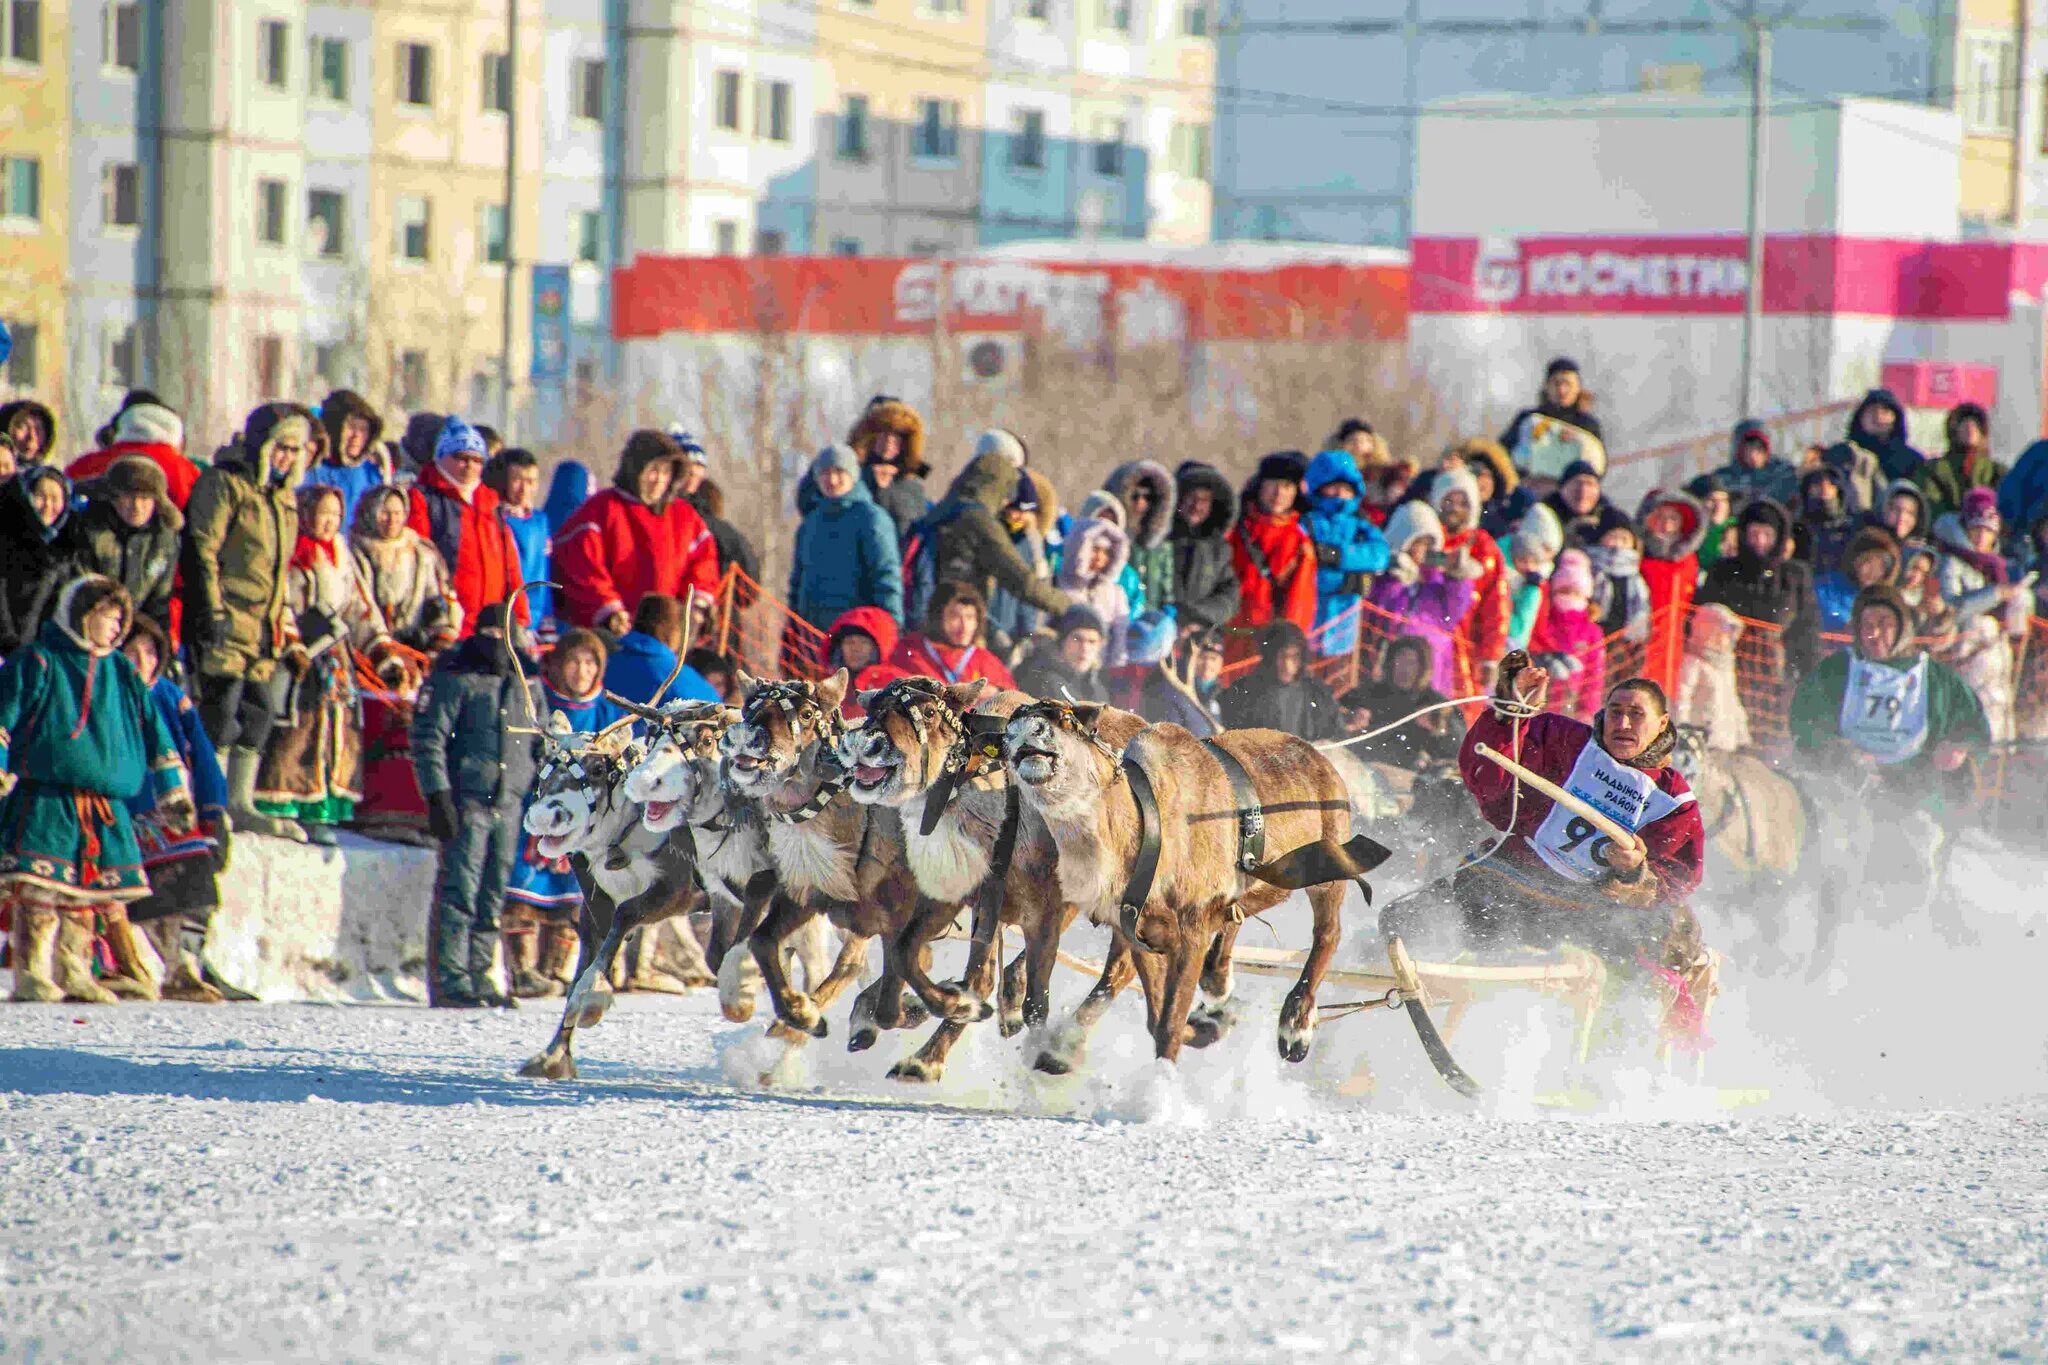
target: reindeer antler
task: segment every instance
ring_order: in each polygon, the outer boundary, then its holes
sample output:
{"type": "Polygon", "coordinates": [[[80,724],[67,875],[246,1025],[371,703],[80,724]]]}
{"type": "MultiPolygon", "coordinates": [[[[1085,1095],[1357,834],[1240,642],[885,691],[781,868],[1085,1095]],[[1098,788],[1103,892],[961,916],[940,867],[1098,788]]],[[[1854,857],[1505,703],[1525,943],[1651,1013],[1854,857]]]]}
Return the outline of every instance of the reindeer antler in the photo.
{"type": "Polygon", "coordinates": [[[541,726],[528,686],[528,680],[518,656],[514,642],[516,626],[513,610],[513,602],[535,587],[543,587],[559,591],[561,585],[545,580],[534,580],[509,589],[503,601],[505,620],[503,636],[505,654],[513,675],[519,680],[518,690],[527,725],[523,727],[506,727],[509,733],[538,735],[545,741],[553,737],[541,726]]]}

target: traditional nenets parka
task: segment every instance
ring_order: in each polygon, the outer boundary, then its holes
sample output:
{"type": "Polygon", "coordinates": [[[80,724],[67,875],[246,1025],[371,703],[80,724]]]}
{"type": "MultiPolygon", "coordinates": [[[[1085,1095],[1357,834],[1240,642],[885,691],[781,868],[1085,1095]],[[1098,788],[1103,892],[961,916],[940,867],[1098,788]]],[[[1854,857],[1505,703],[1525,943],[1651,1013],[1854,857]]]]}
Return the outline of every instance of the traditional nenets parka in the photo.
{"type": "Polygon", "coordinates": [[[124,909],[150,892],[127,803],[149,790],[172,823],[189,828],[195,819],[173,738],[135,667],[118,649],[134,615],[127,592],[113,579],[92,574],[65,587],[34,643],[17,651],[0,671],[0,893],[12,903],[15,999],[113,1003],[115,995],[92,978],[91,961],[96,918],[120,970],[107,984],[126,994],[153,999],[158,990],[124,909]]]}

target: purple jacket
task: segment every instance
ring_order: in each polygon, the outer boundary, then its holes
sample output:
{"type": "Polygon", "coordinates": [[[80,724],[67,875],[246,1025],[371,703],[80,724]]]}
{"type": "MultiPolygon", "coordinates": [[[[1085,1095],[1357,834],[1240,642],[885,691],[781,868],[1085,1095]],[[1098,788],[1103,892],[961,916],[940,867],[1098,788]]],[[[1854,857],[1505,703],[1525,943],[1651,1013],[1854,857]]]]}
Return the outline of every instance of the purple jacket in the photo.
{"type": "Polygon", "coordinates": [[[1415,584],[1404,584],[1391,574],[1380,574],[1372,588],[1369,601],[1382,610],[1401,619],[1394,632],[1418,636],[1428,645],[1432,661],[1432,687],[1447,697],[1455,695],[1455,650],[1453,634],[1472,607],[1476,590],[1472,580],[1449,580],[1439,568],[1423,568],[1415,584]]]}

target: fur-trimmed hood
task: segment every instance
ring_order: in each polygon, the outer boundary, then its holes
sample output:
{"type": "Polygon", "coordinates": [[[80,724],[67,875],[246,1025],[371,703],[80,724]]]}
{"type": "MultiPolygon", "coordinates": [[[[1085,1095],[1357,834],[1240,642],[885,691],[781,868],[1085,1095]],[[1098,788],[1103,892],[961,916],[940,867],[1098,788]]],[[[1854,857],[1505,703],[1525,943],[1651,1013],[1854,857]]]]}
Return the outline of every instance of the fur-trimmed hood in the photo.
{"type": "Polygon", "coordinates": [[[1038,504],[1033,516],[1041,540],[1049,541],[1057,529],[1060,511],[1058,490],[1050,478],[1041,472],[1026,467],[1022,474],[1032,482],[1038,504]]]}
{"type": "Polygon", "coordinates": [[[54,465],[32,464],[25,466],[0,486],[0,536],[32,544],[31,537],[45,545],[55,545],[73,515],[75,494],[72,480],[54,465]],[[31,484],[53,480],[63,488],[63,505],[55,522],[45,527],[35,512],[30,498],[31,484]]]}
{"type": "Polygon", "coordinates": [[[116,651],[135,615],[132,599],[124,586],[113,578],[98,574],[86,574],[72,581],[61,590],[47,623],[86,653],[96,655],[116,651]],[[123,628],[112,649],[107,651],[96,651],[82,635],[83,618],[110,598],[118,602],[123,614],[123,628]]]}
{"type": "Polygon", "coordinates": [[[1116,583],[1129,561],[1130,541],[1123,529],[1106,520],[1090,519],[1079,523],[1069,535],[1063,548],[1056,583],[1062,590],[1071,593],[1087,589],[1102,583],[1116,583]],[[1109,565],[1101,574],[1091,579],[1083,579],[1083,567],[1096,544],[1108,545],[1111,557],[1109,565]]]}
{"type": "Polygon", "coordinates": [[[1704,504],[1697,498],[1683,491],[1652,490],[1641,503],[1638,516],[1646,558],[1666,562],[1678,561],[1698,552],[1708,531],[1708,515],[1704,504]],[[1667,545],[1659,545],[1648,532],[1649,518],[1658,510],[1668,508],[1678,513],[1684,526],[1677,540],[1667,545]]]}
{"type": "MultiPolygon", "coordinates": [[[[877,437],[893,431],[903,437],[900,477],[924,477],[931,472],[925,457],[925,429],[920,415],[907,404],[892,398],[878,398],[871,401],[849,433],[846,443],[856,451],[864,465],[870,461],[877,437]]],[[[1013,471],[1018,467],[1005,459],[1005,464],[1013,471]]]]}
{"type": "Polygon", "coordinates": [[[1495,499],[1503,498],[1515,492],[1520,480],[1520,476],[1505,448],[1496,440],[1484,436],[1470,438],[1452,447],[1449,453],[1460,455],[1468,465],[1476,461],[1488,466],[1495,478],[1495,499]]]}
{"type": "Polygon", "coordinates": [[[328,394],[321,402],[319,410],[320,421],[328,436],[328,458],[331,463],[348,466],[361,464],[368,459],[383,435],[384,421],[366,399],[351,390],[339,389],[328,394]],[[350,460],[343,455],[342,431],[345,423],[352,416],[368,422],[370,434],[362,453],[350,460]]]}
{"type": "Polygon", "coordinates": [[[1174,481],[1163,465],[1151,460],[1140,459],[1122,463],[1111,471],[1103,486],[1124,505],[1128,527],[1131,490],[1143,483],[1151,491],[1152,503],[1141,523],[1131,528],[1131,536],[1139,548],[1150,549],[1163,544],[1172,528],[1177,495],[1174,481]]]}
{"type": "Polygon", "coordinates": [[[1237,519],[1237,492],[1219,470],[1207,464],[1190,461],[1182,464],[1175,473],[1176,495],[1176,509],[1188,490],[1202,487],[1210,492],[1212,501],[1211,510],[1201,525],[1190,529],[1188,533],[1201,537],[1224,536],[1237,519]]]}
{"type": "Polygon", "coordinates": [[[54,449],[57,427],[55,415],[47,405],[32,399],[20,399],[0,405],[0,436],[9,433],[18,417],[26,415],[34,419],[41,429],[41,449],[37,455],[23,463],[42,463],[56,459],[54,449]]]}
{"type": "Polygon", "coordinates": [[[1388,545],[1395,554],[1404,553],[1412,541],[1421,536],[1435,536],[1440,550],[1445,536],[1441,521],[1434,509],[1424,501],[1412,500],[1396,506],[1385,527],[1385,537],[1388,545]]]}
{"type": "Polygon", "coordinates": [[[1853,534],[1845,543],[1835,567],[1846,576],[1859,557],[1873,552],[1883,555],[1887,568],[1882,581],[1895,582],[1902,564],[1902,552],[1897,540],[1888,532],[1879,527],[1866,527],[1853,534]]]}

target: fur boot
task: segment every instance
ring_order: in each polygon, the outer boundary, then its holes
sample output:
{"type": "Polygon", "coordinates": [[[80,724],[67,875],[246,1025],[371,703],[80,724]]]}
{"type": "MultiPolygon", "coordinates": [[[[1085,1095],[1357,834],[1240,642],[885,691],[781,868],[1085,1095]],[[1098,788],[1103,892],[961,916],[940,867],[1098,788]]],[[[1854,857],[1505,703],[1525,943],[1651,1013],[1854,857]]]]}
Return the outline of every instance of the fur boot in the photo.
{"type": "Polygon", "coordinates": [[[65,910],[58,914],[55,980],[68,1001],[93,1004],[116,1004],[119,998],[98,983],[92,976],[93,930],[93,911],[87,910],[65,910]]]}
{"type": "Polygon", "coordinates": [[[516,928],[508,926],[502,933],[510,993],[517,998],[540,998],[559,993],[537,970],[539,955],[539,927],[528,920],[516,928]]]}
{"type": "Polygon", "coordinates": [[[573,980],[579,954],[579,936],[572,922],[551,922],[543,926],[544,944],[541,957],[540,974],[550,985],[549,995],[564,995],[573,980]]]}
{"type": "Polygon", "coordinates": [[[145,929],[167,967],[161,987],[161,997],[166,1000],[211,1004],[222,1003],[227,997],[204,981],[197,954],[188,945],[189,930],[182,916],[172,914],[150,921],[145,929]]]}
{"type": "Polygon", "coordinates": [[[64,999],[64,992],[52,978],[55,943],[58,930],[58,914],[54,911],[17,902],[13,908],[11,944],[13,977],[12,1000],[19,1002],[55,1002],[64,999]]]}
{"type": "Polygon", "coordinates": [[[305,831],[297,822],[269,815],[256,808],[255,790],[261,759],[260,750],[246,746],[236,746],[230,750],[227,775],[229,798],[229,813],[234,831],[268,835],[304,843],[308,841],[305,831]]]}
{"type": "Polygon", "coordinates": [[[626,988],[635,991],[671,994],[685,994],[689,988],[688,984],[670,973],[664,964],[659,961],[661,940],[668,927],[667,922],[643,927],[633,935],[626,946],[631,962],[630,976],[626,988]]]}
{"type": "Polygon", "coordinates": [[[160,1000],[164,965],[158,958],[153,946],[138,933],[128,918],[125,906],[113,903],[104,910],[104,936],[113,959],[115,971],[103,979],[103,986],[126,999],[160,1000]]]}

